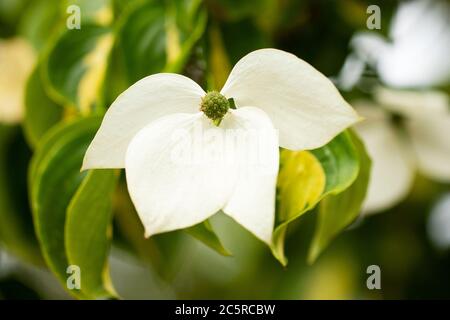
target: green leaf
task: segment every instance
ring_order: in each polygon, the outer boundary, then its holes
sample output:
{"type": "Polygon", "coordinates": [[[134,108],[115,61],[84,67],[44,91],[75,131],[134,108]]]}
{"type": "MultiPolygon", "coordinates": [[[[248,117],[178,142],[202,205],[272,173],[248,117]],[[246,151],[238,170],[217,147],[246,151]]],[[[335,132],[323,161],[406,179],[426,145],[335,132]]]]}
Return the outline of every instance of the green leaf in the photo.
{"type": "Polygon", "coordinates": [[[65,29],[50,49],[43,66],[43,78],[47,86],[48,92],[54,100],[63,105],[75,108],[85,114],[89,113],[98,101],[103,83],[104,76],[106,69],[106,62],[113,43],[113,37],[108,27],[92,25],[83,25],[80,30],[75,29],[71,30],[65,29]]]}
{"type": "Polygon", "coordinates": [[[358,174],[359,168],[359,154],[353,138],[353,134],[348,131],[346,131],[336,137],[328,144],[320,148],[310,151],[320,162],[326,174],[326,184],[323,196],[330,194],[336,194],[348,188],[355,180],[358,174]]]}
{"type": "Polygon", "coordinates": [[[351,186],[340,193],[336,194],[331,194],[324,198],[319,207],[318,218],[318,222],[313,240],[309,251],[308,262],[313,263],[319,255],[336,235],[341,232],[358,217],[367,191],[370,175],[371,161],[362,142],[355,133],[351,133],[352,139],[358,153],[360,167],[358,176],[351,186]]]}
{"type": "MultiPolygon", "coordinates": [[[[43,139],[33,157],[29,170],[29,185],[35,228],[44,257],[49,267],[65,287],[67,275],[66,270],[69,264],[65,249],[65,237],[64,233],[66,220],[66,211],[72,198],[77,191],[86,173],[80,173],[81,164],[86,150],[101,122],[101,118],[93,117],[77,120],[68,124],[61,123],[50,130],[43,139]]],[[[77,292],[71,291],[76,296],[77,292]]]]}
{"type": "Polygon", "coordinates": [[[54,0],[31,0],[29,3],[21,18],[19,28],[19,33],[30,41],[38,51],[42,50],[51,37],[58,28],[58,26],[62,26],[65,22],[64,18],[65,8],[61,6],[61,2],[56,4],[54,0]]]}
{"type": "Polygon", "coordinates": [[[123,60],[129,84],[133,83],[142,78],[151,74],[161,72],[181,72],[190,54],[193,47],[203,34],[206,24],[206,12],[200,7],[198,1],[192,1],[185,5],[181,5],[179,0],[171,2],[155,1],[141,1],[129,8],[128,12],[121,23],[119,34],[119,45],[123,54],[123,60]]]}
{"type": "Polygon", "coordinates": [[[219,238],[213,229],[209,221],[205,219],[205,221],[192,227],[185,229],[186,232],[220,254],[226,256],[231,256],[231,253],[224,247],[219,238]]]}
{"type": "Polygon", "coordinates": [[[116,12],[122,12],[118,24],[117,41],[115,42],[108,60],[108,66],[106,72],[107,81],[104,85],[102,95],[104,105],[108,106],[125,90],[132,84],[138,80],[153,73],[166,72],[181,73],[192,52],[193,47],[203,34],[206,24],[206,12],[199,6],[201,1],[197,0],[192,1],[178,0],[171,2],[162,2],[137,0],[129,1],[120,0],[115,2],[116,12]],[[166,15],[170,15],[171,19],[166,19],[166,15]]]}
{"type": "Polygon", "coordinates": [[[324,147],[310,151],[297,151],[281,150],[280,167],[277,185],[276,225],[273,236],[272,253],[284,266],[288,263],[284,253],[284,242],[288,225],[293,221],[316,206],[319,201],[329,194],[335,194],[349,187],[357,177],[359,169],[358,154],[349,132],[344,132],[336,137],[324,147]]]}
{"type": "Polygon", "coordinates": [[[43,135],[62,118],[63,108],[51,100],[45,92],[40,75],[40,65],[37,65],[28,80],[26,85],[25,98],[25,115],[23,123],[26,138],[30,146],[35,147],[43,135]]]}
{"type": "Polygon", "coordinates": [[[5,249],[21,259],[37,265],[43,265],[43,261],[35,235],[33,231],[32,218],[27,201],[26,172],[30,155],[27,147],[19,127],[13,126],[0,125],[0,241],[5,249]]]}
{"type": "Polygon", "coordinates": [[[108,298],[117,296],[112,286],[107,266],[107,261],[112,232],[111,219],[112,221],[112,197],[117,183],[118,173],[111,170],[94,170],[89,172],[72,199],[68,208],[65,227],[65,244],[69,264],[79,266],[81,273],[81,292],[85,295],[91,298],[108,298]]]}

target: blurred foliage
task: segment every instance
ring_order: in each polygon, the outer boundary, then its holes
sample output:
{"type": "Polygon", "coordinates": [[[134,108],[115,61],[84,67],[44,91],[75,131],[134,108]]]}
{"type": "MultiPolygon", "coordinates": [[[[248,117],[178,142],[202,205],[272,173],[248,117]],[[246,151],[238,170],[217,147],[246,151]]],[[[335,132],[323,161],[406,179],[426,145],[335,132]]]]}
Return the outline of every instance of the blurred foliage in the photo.
{"type": "MultiPolygon", "coordinates": [[[[81,290],[70,291],[75,297],[87,299],[126,296],[112,287],[109,271],[113,266],[107,258],[111,244],[128,252],[148,269],[150,276],[168,283],[178,298],[413,298],[450,297],[449,277],[450,255],[432,249],[425,232],[425,215],[434,199],[449,188],[420,178],[413,193],[407,201],[385,214],[356,221],[350,230],[346,229],[358,216],[369,178],[370,162],[360,141],[353,132],[347,130],[321,149],[301,152],[281,151],[281,170],[278,184],[276,228],[272,252],[283,265],[290,264],[283,268],[266,247],[228,218],[220,214],[205,222],[191,228],[144,239],[143,231],[122,179],[113,170],[96,170],[87,174],[79,172],[84,153],[110,103],[126,88],[144,76],[160,72],[178,72],[191,77],[206,89],[220,89],[233,65],[244,55],[258,48],[273,47],[294,53],[328,76],[337,75],[349,51],[348,42],[355,31],[365,28],[368,4],[379,4],[382,8],[382,25],[386,26],[396,5],[395,1],[348,0],[344,1],[310,0],[164,0],[0,0],[0,38],[23,37],[33,45],[38,60],[28,79],[24,96],[25,117],[20,125],[0,125],[0,245],[10,254],[29,264],[41,266],[45,263],[65,288],[67,265],[76,264],[87,270],[81,290]],[[377,264],[382,268],[382,291],[369,291],[366,287],[366,266],[377,264]],[[70,4],[81,7],[81,29],[70,30],[65,26],[70,4]]],[[[0,298],[39,298],[37,293],[24,285],[22,279],[14,275],[0,279],[0,298]]],[[[158,286],[147,288],[156,297],[165,296],[158,286]]],[[[132,275],[131,271],[122,275],[124,283],[132,275]]],[[[351,92],[349,96],[362,94],[351,92]]]]}

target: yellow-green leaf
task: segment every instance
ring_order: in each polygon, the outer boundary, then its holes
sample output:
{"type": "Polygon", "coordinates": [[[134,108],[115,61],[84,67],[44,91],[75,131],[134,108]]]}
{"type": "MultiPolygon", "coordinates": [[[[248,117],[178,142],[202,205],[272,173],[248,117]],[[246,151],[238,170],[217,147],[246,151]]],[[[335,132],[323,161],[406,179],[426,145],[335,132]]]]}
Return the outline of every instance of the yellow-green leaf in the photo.
{"type": "Polygon", "coordinates": [[[288,225],[303,214],[312,209],[328,194],[336,194],[349,187],[357,177],[359,169],[359,163],[358,154],[349,132],[343,132],[326,145],[318,149],[307,151],[297,151],[281,150],[280,169],[277,185],[276,225],[271,248],[274,255],[284,266],[288,263],[284,253],[284,242],[288,225]]]}
{"type": "Polygon", "coordinates": [[[311,209],[320,199],[325,189],[325,184],[326,178],[325,173],[319,161],[308,151],[296,151],[282,150],[280,158],[281,165],[277,185],[277,196],[276,227],[273,236],[273,240],[272,251],[274,255],[283,265],[287,265],[287,260],[284,254],[284,242],[288,224],[295,219],[299,217],[305,212],[311,209]]]}

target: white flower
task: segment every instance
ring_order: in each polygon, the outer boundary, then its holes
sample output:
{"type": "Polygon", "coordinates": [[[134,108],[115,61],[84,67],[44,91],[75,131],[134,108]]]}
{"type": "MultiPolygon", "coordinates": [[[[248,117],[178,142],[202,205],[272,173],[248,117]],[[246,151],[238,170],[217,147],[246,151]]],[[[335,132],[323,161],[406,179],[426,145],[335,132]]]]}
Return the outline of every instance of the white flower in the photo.
{"type": "Polygon", "coordinates": [[[358,81],[364,70],[363,66],[364,62],[374,68],[383,83],[389,86],[401,88],[412,88],[433,86],[445,83],[450,80],[450,61],[448,57],[450,50],[450,5],[447,1],[435,0],[417,0],[401,2],[394,16],[389,29],[389,40],[374,32],[359,32],[352,38],[351,43],[354,53],[349,56],[339,76],[338,82],[345,89],[349,89],[358,81]]]}
{"type": "Polygon", "coordinates": [[[412,185],[416,170],[432,179],[443,182],[450,182],[450,121],[450,103],[447,95],[438,91],[416,91],[391,89],[380,87],[375,92],[376,104],[364,101],[353,103],[357,111],[367,119],[355,127],[362,138],[372,159],[372,170],[368,193],[364,205],[364,210],[368,213],[378,212],[393,206],[406,197],[412,185]],[[401,133],[390,120],[388,111],[403,115],[405,134],[401,133]]]}
{"type": "Polygon", "coordinates": [[[235,66],[221,91],[207,94],[193,81],[181,75],[173,74],[155,74],[138,81],[118,97],[108,110],[101,126],[85,155],[83,169],[100,168],[125,168],[129,192],[146,230],[146,236],[191,226],[201,222],[221,209],[264,242],[270,243],[274,224],[275,190],[279,161],[279,146],[294,150],[317,148],[327,143],[340,132],[360,119],[353,109],[345,102],[331,82],[313,67],[291,54],[276,49],[263,49],[252,52],[240,60],[235,66]],[[232,98],[237,108],[231,109],[228,100],[232,98]]]}
{"type": "Polygon", "coordinates": [[[370,65],[377,73],[382,83],[398,89],[375,87],[374,93],[375,103],[365,101],[354,103],[367,121],[358,125],[356,129],[364,141],[372,160],[372,168],[371,179],[364,207],[367,213],[382,211],[391,207],[407,196],[413,183],[415,172],[418,171],[432,179],[445,182],[450,182],[450,110],[448,96],[444,93],[428,89],[438,85],[447,85],[450,80],[450,60],[447,55],[450,50],[450,4],[446,1],[415,0],[400,3],[391,23],[388,40],[374,32],[359,32],[352,38],[351,45],[354,51],[347,59],[338,77],[339,87],[350,90],[360,79],[366,64],[370,65]],[[390,113],[399,114],[404,117],[404,132],[400,131],[391,122],[390,113]]]}

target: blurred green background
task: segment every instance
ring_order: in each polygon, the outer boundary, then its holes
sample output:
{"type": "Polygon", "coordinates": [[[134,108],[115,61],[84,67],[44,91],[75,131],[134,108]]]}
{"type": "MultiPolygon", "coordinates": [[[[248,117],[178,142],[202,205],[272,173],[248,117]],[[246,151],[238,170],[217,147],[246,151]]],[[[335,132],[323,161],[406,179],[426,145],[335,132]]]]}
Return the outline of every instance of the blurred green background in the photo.
{"type": "MultiPolygon", "coordinates": [[[[309,63],[327,76],[336,78],[352,50],[350,42],[357,31],[367,31],[368,5],[377,4],[381,9],[381,30],[373,31],[388,38],[390,23],[398,5],[398,1],[341,0],[260,0],[113,1],[0,0],[0,43],[20,38],[29,48],[30,54],[13,53],[13,60],[29,72],[24,80],[12,75],[1,82],[0,103],[9,103],[15,97],[2,97],[13,90],[20,91],[22,115],[0,118],[0,225],[0,299],[71,299],[45,266],[35,237],[27,189],[28,166],[35,146],[46,130],[63,119],[69,119],[84,113],[100,114],[122,91],[137,80],[149,74],[164,71],[184,73],[198,82],[205,88],[220,88],[230,69],[243,55],[258,48],[273,47],[291,52],[309,63]],[[82,86],[79,60],[91,51],[95,37],[110,33],[121,41],[104,44],[111,54],[99,54],[86,69],[104,68],[107,81],[100,87],[95,87],[95,81],[82,86]],[[72,14],[65,11],[72,3],[81,7],[81,32],[55,48],[55,44],[67,31],[66,20],[72,14]],[[176,21],[177,32],[167,28],[169,21],[176,21]],[[170,45],[174,31],[181,42],[170,45]],[[40,68],[52,70],[44,80],[40,68]],[[70,49],[74,42],[80,51],[70,49]],[[11,85],[16,80],[23,84],[11,85]]],[[[145,240],[140,223],[128,197],[123,176],[114,199],[114,237],[109,261],[114,287],[123,298],[148,299],[168,298],[247,299],[393,299],[450,298],[450,227],[449,184],[435,181],[416,172],[413,185],[407,197],[390,208],[374,215],[361,217],[334,241],[313,265],[307,265],[306,258],[316,219],[314,211],[307,213],[290,227],[286,247],[289,264],[284,269],[265,246],[224,215],[218,214],[211,220],[223,242],[233,253],[232,257],[221,256],[186,233],[173,232],[145,240]],[[378,265],[381,270],[381,290],[369,290],[366,285],[369,265],[378,265]],[[433,236],[434,229],[430,228],[430,216],[437,210],[447,217],[447,230],[443,220],[443,235],[433,236]]],[[[364,86],[355,86],[341,92],[350,101],[357,98],[373,99],[364,86]]],[[[13,75],[21,68],[10,70],[0,60],[1,73],[13,75]]],[[[375,70],[367,70],[368,81],[380,82],[375,70]]],[[[448,83],[438,87],[448,93],[448,83]]],[[[0,59],[4,57],[1,51],[8,49],[0,44],[0,59]]]]}

